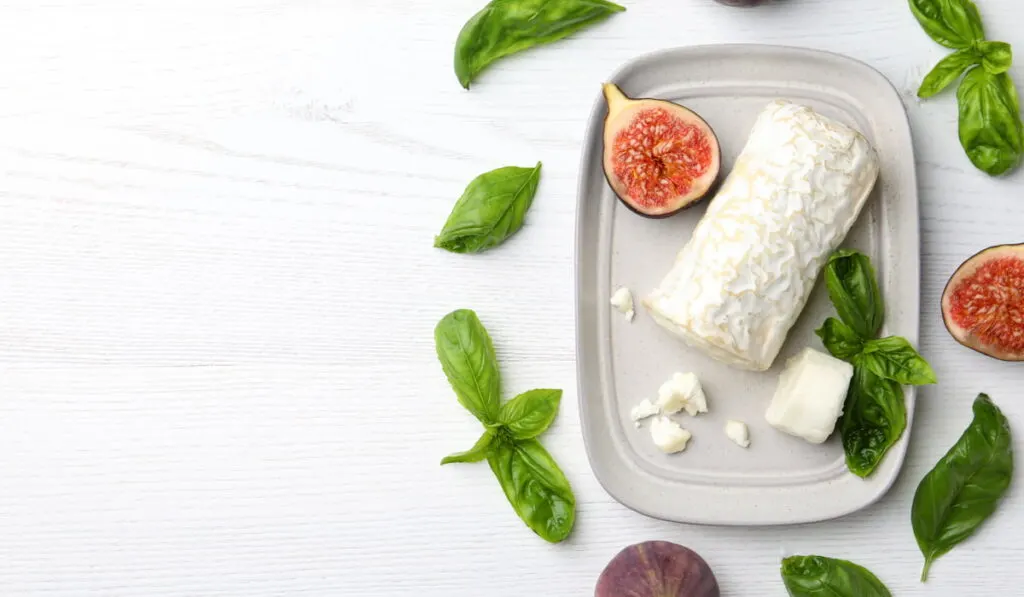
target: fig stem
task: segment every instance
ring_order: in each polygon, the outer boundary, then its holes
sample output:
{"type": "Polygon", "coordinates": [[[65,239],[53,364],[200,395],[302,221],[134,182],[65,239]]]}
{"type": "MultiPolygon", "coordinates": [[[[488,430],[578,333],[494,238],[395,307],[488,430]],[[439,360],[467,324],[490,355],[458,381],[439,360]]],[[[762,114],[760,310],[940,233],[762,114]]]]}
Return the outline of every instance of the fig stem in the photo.
{"type": "Polygon", "coordinates": [[[619,110],[622,105],[626,103],[629,99],[616,84],[608,82],[603,84],[602,87],[604,95],[608,104],[609,112],[612,113],[619,110]]]}

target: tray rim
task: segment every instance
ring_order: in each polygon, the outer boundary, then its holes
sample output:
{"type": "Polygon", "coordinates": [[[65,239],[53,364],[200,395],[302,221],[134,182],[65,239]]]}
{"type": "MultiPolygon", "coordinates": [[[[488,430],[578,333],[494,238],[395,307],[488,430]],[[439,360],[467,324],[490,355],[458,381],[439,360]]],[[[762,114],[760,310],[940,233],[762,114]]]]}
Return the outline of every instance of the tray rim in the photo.
{"type": "MultiPolygon", "coordinates": [[[[734,517],[672,512],[628,500],[608,477],[606,467],[597,462],[591,428],[587,421],[591,406],[584,392],[584,368],[581,356],[583,340],[580,323],[583,306],[580,282],[580,255],[583,249],[584,206],[590,161],[595,159],[590,131],[603,112],[603,97],[598,93],[594,100],[586,123],[577,179],[576,216],[574,220],[574,251],[573,262],[575,345],[577,396],[581,429],[588,460],[597,481],[611,497],[625,506],[641,514],[666,521],[703,525],[732,526],[770,526],[801,525],[839,518],[867,508],[877,502],[889,492],[902,471],[912,433],[917,392],[913,386],[904,387],[907,415],[907,428],[886,458],[893,466],[884,479],[876,477],[865,480],[846,472],[842,477],[873,484],[872,490],[861,503],[832,509],[818,508],[816,512],[785,516],[738,516],[734,517]]],[[[832,61],[847,70],[860,71],[862,75],[876,80],[887,93],[894,107],[893,115],[898,122],[900,135],[913,152],[914,140],[908,111],[897,88],[883,73],[865,62],[839,52],[782,44],[758,43],[726,43],[670,47],[639,54],[619,65],[605,80],[618,83],[625,75],[650,63],[666,59],[683,61],[710,52],[718,52],[722,57],[740,54],[774,54],[790,60],[807,58],[832,61]]],[[[906,242],[914,247],[914,269],[912,283],[916,300],[907,302],[912,307],[906,315],[909,327],[901,332],[916,346],[920,341],[920,243],[919,192],[916,160],[911,156],[902,167],[912,190],[911,196],[902,196],[901,201],[910,203],[904,208],[913,218],[912,224],[905,225],[912,237],[906,242]]],[[[656,477],[645,470],[634,471],[634,478],[656,477]]],[[[727,487],[728,491],[741,491],[746,488],[727,487]]]]}

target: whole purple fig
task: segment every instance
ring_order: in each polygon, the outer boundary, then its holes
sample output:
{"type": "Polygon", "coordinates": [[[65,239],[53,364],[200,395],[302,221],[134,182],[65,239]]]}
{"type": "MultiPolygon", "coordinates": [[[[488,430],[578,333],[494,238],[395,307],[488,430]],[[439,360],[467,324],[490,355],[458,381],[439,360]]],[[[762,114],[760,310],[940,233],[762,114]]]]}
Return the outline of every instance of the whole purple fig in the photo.
{"type": "Polygon", "coordinates": [[[649,541],[626,547],[611,560],[598,579],[595,597],[719,597],[720,593],[716,578],[708,565],[696,552],[677,544],[664,541],[649,541]]]}

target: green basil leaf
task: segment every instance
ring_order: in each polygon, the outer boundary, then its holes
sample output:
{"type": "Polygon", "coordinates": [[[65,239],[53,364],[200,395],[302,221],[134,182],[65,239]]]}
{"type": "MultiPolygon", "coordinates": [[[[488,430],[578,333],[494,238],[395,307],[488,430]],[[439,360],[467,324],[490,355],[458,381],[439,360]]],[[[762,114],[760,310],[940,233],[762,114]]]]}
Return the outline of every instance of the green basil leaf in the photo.
{"type": "Polygon", "coordinates": [[[545,431],[551,424],[557,414],[562,393],[561,389],[535,389],[520,394],[502,406],[498,416],[498,422],[504,425],[515,439],[528,439],[536,437],[545,431]]]}
{"type": "Polygon", "coordinates": [[[938,93],[960,78],[963,73],[970,67],[980,63],[982,59],[974,49],[963,49],[948,55],[935,66],[924,79],[918,91],[918,96],[922,98],[928,98],[938,93]]]}
{"type": "Polygon", "coordinates": [[[872,474],[888,451],[899,439],[906,428],[907,418],[903,390],[897,382],[879,377],[863,366],[857,363],[839,426],[848,468],[852,473],[865,478],[872,474]]]}
{"type": "Polygon", "coordinates": [[[1013,472],[1013,445],[1010,427],[1004,415],[986,394],[980,394],[973,403],[973,420],[958,440],[920,483],[914,495],[911,515],[914,534],[925,561],[921,581],[925,581],[931,566],[936,560],[973,534],[994,511],[1010,484],[1013,472]]]}
{"type": "Polygon", "coordinates": [[[982,64],[987,71],[992,74],[1000,74],[1008,71],[1012,64],[1012,48],[1010,44],[1004,42],[994,41],[983,41],[977,43],[977,48],[982,57],[982,64]]]}
{"type": "Polygon", "coordinates": [[[540,45],[556,41],[607,18],[615,13],[625,11],[625,7],[603,0],[493,0],[467,22],[460,32],[455,45],[454,69],[460,83],[467,90],[472,81],[488,66],[502,57],[540,45]]]}
{"type": "Polygon", "coordinates": [[[512,442],[500,441],[495,443],[488,458],[491,469],[498,479],[507,498],[520,518],[539,536],[552,543],[560,542],[570,534],[575,520],[575,498],[569,483],[561,470],[550,455],[536,439],[530,439],[512,442]]]}
{"type": "Polygon", "coordinates": [[[837,251],[831,256],[825,268],[825,282],[832,302],[842,321],[854,330],[863,338],[874,338],[882,326],[884,319],[884,305],[874,269],[868,256],[858,251],[846,249],[837,251]]]}
{"type": "Polygon", "coordinates": [[[514,167],[504,167],[479,175],[470,183],[454,206],[441,232],[435,239],[434,246],[456,253],[478,253],[499,245],[517,232],[523,225],[526,213],[532,204],[540,179],[541,163],[532,168],[514,167]]]}
{"type": "Polygon", "coordinates": [[[815,331],[822,341],[827,350],[835,357],[852,363],[854,358],[863,350],[863,341],[855,331],[840,320],[829,317],[820,328],[815,331]]]}
{"type": "Polygon", "coordinates": [[[460,309],[447,314],[435,327],[435,342],[437,355],[443,370],[460,403],[480,421],[486,424],[495,422],[500,406],[500,378],[498,363],[490,336],[474,312],[468,309],[460,309]]]}
{"type": "Polygon", "coordinates": [[[813,555],[809,556],[798,555],[786,558],[782,561],[781,572],[784,583],[791,597],[891,597],[890,591],[875,575],[863,567],[848,561],[813,555]]]}
{"type": "Polygon", "coordinates": [[[453,463],[473,463],[482,461],[488,456],[492,444],[496,436],[493,430],[487,429],[481,436],[473,447],[466,451],[452,454],[442,459],[441,465],[453,463]]]}
{"type": "Polygon", "coordinates": [[[961,143],[972,163],[979,169],[993,176],[998,176],[1017,167],[1024,152],[1024,126],[1021,121],[1018,96],[1012,81],[1007,73],[993,74],[982,68],[973,68],[962,80],[958,89],[959,119],[959,136],[961,143]]]}
{"type": "Polygon", "coordinates": [[[924,385],[937,383],[936,375],[928,362],[922,358],[909,342],[904,337],[892,336],[886,338],[868,341],[865,345],[863,353],[859,359],[860,363],[877,375],[904,385],[924,385]]]}
{"type": "Polygon", "coordinates": [[[969,48],[973,42],[984,40],[985,35],[980,15],[975,4],[969,0],[910,0],[910,7],[914,15],[925,31],[935,42],[947,47],[957,49],[969,48]]]}

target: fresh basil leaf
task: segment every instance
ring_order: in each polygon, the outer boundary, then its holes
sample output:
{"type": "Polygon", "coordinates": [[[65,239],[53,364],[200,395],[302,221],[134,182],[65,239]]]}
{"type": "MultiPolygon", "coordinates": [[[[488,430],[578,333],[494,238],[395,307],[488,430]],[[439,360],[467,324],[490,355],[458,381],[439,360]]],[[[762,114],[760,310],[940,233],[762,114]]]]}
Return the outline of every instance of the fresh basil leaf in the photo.
{"type": "Polygon", "coordinates": [[[1017,167],[1024,153],[1024,126],[1021,121],[1018,96],[1012,81],[1007,73],[993,74],[983,68],[973,68],[962,80],[958,89],[959,119],[959,136],[961,143],[972,163],[979,169],[993,176],[1001,175],[1017,167]]]}
{"type": "Polygon", "coordinates": [[[452,454],[442,459],[441,465],[453,463],[472,463],[479,462],[487,458],[490,452],[490,448],[496,436],[494,431],[487,429],[481,436],[473,447],[466,451],[452,454]]]}
{"type": "Polygon", "coordinates": [[[539,183],[541,166],[540,161],[534,168],[504,167],[479,175],[470,183],[454,206],[441,232],[435,239],[434,246],[456,253],[478,253],[499,245],[517,232],[523,225],[526,213],[531,205],[539,183]]]}
{"type": "Polygon", "coordinates": [[[937,383],[936,375],[928,362],[920,356],[910,343],[904,337],[892,336],[881,339],[871,340],[866,343],[863,352],[858,361],[877,375],[904,385],[925,385],[937,383]]]}
{"type": "Polygon", "coordinates": [[[918,91],[918,96],[922,98],[928,98],[938,93],[960,78],[963,73],[970,67],[980,63],[982,59],[974,49],[963,49],[950,54],[938,63],[928,74],[923,81],[918,91]]]}
{"type": "Polygon", "coordinates": [[[863,350],[863,341],[855,331],[840,320],[828,317],[821,328],[815,331],[822,341],[827,350],[835,357],[852,363],[854,358],[863,350]]]}
{"type": "Polygon", "coordinates": [[[914,15],[925,31],[935,42],[947,47],[957,49],[969,48],[973,42],[984,40],[985,35],[980,15],[975,4],[969,0],[910,0],[910,7],[914,15]]]}
{"type": "Polygon", "coordinates": [[[994,41],[983,41],[977,43],[977,48],[982,57],[982,64],[987,71],[992,74],[1000,74],[1008,71],[1012,64],[1012,48],[1010,44],[1004,42],[994,41]]]}
{"type": "Polygon", "coordinates": [[[782,561],[781,572],[784,583],[791,597],[891,597],[890,591],[875,575],[863,567],[848,561],[813,555],[809,556],[798,555],[786,558],[782,561]]]}
{"type": "Polygon", "coordinates": [[[551,425],[557,414],[562,393],[561,389],[535,389],[520,394],[502,406],[498,416],[498,422],[504,425],[515,439],[528,439],[536,437],[542,433],[551,425]]]}
{"type": "Polygon", "coordinates": [[[488,458],[491,469],[498,479],[507,498],[520,518],[539,536],[552,543],[560,542],[570,534],[575,521],[575,498],[569,483],[555,461],[536,439],[514,441],[500,441],[495,443],[488,458]]]}
{"type": "Polygon", "coordinates": [[[455,72],[461,85],[468,90],[472,81],[489,65],[501,58],[532,47],[557,41],[626,9],[622,6],[603,0],[493,0],[467,22],[461,30],[456,42],[454,64],[455,72]]]}
{"type": "Polygon", "coordinates": [[[884,319],[884,305],[874,269],[868,256],[856,250],[844,249],[832,254],[825,268],[825,280],[830,298],[840,318],[863,338],[874,338],[882,326],[884,319]]]}
{"type": "Polygon", "coordinates": [[[854,373],[839,426],[848,469],[864,479],[872,474],[888,451],[899,439],[906,428],[907,418],[903,391],[900,385],[894,381],[879,377],[858,363],[854,368],[854,373]]]}
{"type": "Polygon", "coordinates": [[[926,581],[931,566],[936,560],[973,534],[994,511],[1010,484],[1013,472],[1013,445],[1010,427],[1006,418],[986,394],[979,394],[973,404],[973,420],[958,440],[920,483],[915,493],[911,515],[914,534],[925,561],[921,581],[926,581]]]}
{"type": "Polygon", "coordinates": [[[498,363],[490,336],[474,312],[468,309],[460,309],[447,314],[435,327],[435,342],[437,355],[443,370],[460,403],[480,421],[486,424],[496,421],[500,405],[500,377],[498,363]]]}

